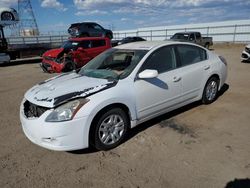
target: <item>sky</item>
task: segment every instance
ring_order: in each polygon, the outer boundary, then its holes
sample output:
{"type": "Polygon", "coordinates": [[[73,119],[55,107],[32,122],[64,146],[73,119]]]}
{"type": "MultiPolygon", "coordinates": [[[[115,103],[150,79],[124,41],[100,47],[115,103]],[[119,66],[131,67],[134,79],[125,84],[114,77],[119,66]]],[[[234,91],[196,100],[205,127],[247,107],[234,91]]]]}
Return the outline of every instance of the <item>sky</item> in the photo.
{"type": "MultiPolygon", "coordinates": [[[[48,31],[66,32],[71,23],[89,21],[94,21],[109,29],[118,30],[123,30],[134,29],[143,27],[160,26],[175,25],[195,23],[201,23],[221,21],[232,20],[250,19],[250,0],[30,0],[32,5],[33,10],[40,32],[50,32],[48,31]]],[[[0,0],[0,7],[8,7],[17,8],[17,0],[0,0]]]]}

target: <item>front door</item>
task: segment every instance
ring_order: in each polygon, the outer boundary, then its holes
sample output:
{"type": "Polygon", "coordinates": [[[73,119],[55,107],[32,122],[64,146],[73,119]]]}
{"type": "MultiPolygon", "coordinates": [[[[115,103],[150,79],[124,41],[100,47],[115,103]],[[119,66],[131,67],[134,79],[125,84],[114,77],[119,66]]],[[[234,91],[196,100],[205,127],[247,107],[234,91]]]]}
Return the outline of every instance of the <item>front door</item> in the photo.
{"type": "Polygon", "coordinates": [[[141,79],[137,78],[135,81],[136,105],[137,111],[137,115],[139,120],[148,119],[152,116],[166,110],[171,107],[181,102],[182,84],[182,80],[180,76],[180,73],[178,69],[176,69],[176,59],[174,47],[163,47],[159,49],[152,53],[142,66],[139,73],[147,69],[156,70],[158,71],[158,77],[150,79],[141,79]]]}

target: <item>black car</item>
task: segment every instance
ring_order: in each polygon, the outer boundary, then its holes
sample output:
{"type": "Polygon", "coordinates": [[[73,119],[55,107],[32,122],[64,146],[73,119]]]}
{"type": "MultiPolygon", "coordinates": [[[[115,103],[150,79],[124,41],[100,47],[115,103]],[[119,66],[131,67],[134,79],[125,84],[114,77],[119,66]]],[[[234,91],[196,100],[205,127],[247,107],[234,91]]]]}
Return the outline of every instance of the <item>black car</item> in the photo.
{"type": "Polygon", "coordinates": [[[139,37],[125,37],[127,38],[123,38],[120,42],[119,40],[118,45],[119,45],[132,42],[145,41],[147,41],[143,38],[139,37]]]}
{"type": "Polygon", "coordinates": [[[68,30],[68,33],[73,37],[107,37],[111,39],[113,38],[113,32],[110,30],[105,29],[101,26],[98,24],[94,22],[84,22],[80,23],[76,23],[72,24],[71,25],[68,30]]]}

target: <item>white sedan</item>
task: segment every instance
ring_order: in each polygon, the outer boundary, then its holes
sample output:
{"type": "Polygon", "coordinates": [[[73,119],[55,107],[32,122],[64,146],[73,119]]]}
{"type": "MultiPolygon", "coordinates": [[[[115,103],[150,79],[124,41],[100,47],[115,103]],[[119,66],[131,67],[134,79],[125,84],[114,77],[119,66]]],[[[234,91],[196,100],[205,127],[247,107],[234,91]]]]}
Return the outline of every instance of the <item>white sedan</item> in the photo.
{"type": "Polygon", "coordinates": [[[201,100],[205,104],[209,104],[216,100],[218,92],[225,82],[227,75],[227,64],[225,59],[206,49],[197,45],[188,43],[162,41],[152,42],[146,41],[127,44],[115,47],[104,52],[92,60],[79,71],[60,75],[51,79],[47,80],[36,85],[26,92],[20,108],[20,117],[24,133],[33,143],[52,150],[74,150],[86,148],[91,145],[100,150],[107,150],[115,147],[121,143],[124,139],[128,130],[143,122],[170,111],[193,102],[201,100]]]}

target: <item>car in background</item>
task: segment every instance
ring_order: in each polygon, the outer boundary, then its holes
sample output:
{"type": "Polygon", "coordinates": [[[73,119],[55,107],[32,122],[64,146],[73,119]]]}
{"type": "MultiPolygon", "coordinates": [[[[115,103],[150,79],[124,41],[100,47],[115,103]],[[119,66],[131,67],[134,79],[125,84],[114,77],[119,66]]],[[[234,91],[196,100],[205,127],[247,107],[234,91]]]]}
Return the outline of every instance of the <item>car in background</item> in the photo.
{"type": "Polygon", "coordinates": [[[61,48],[49,50],[42,55],[42,61],[41,66],[44,71],[47,72],[51,73],[56,72],[56,73],[72,71],[73,70],[82,67],[92,59],[104,51],[110,48],[111,48],[111,43],[109,38],[93,37],[86,37],[82,38],[72,38],[65,42],[61,47],[61,48]]]}
{"type": "Polygon", "coordinates": [[[174,34],[170,39],[170,40],[184,42],[189,42],[197,44],[203,46],[208,49],[209,49],[209,47],[213,45],[213,41],[212,37],[202,37],[201,33],[199,32],[181,32],[174,34]]]}
{"type": "Polygon", "coordinates": [[[10,56],[8,54],[4,53],[1,53],[0,51],[0,64],[9,63],[10,61],[10,56]]]}
{"type": "Polygon", "coordinates": [[[16,10],[12,8],[0,8],[0,25],[5,26],[13,24],[13,22],[15,22],[19,21],[19,17],[16,10]]]}
{"type": "Polygon", "coordinates": [[[242,62],[250,62],[250,44],[246,46],[244,51],[242,53],[241,58],[242,62]]]}
{"type": "Polygon", "coordinates": [[[111,149],[119,145],[124,139],[129,129],[134,127],[141,123],[195,101],[201,101],[205,104],[209,104],[215,101],[221,88],[224,84],[227,76],[227,64],[225,59],[206,49],[195,44],[170,41],[147,41],[124,44],[107,50],[93,59],[79,71],[75,71],[71,73],[58,75],[57,77],[51,78],[34,86],[26,92],[20,107],[20,117],[23,130],[25,134],[33,143],[52,150],[59,150],[63,151],[87,148],[91,145],[100,150],[106,150],[111,149]]]}
{"type": "Polygon", "coordinates": [[[111,30],[105,29],[100,25],[94,22],[84,22],[80,23],[76,23],[72,24],[71,25],[68,30],[68,33],[73,37],[106,37],[110,39],[114,38],[113,37],[113,33],[111,30]]]}
{"type": "Polygon", "coordinates": [[[126,37],[119,41],[118,40],[118,45],[129,43],[134,42],[142,41],[146,41],[144,38],[140,37],[136,37],[138,36],[134,37],[126,37]]]}

